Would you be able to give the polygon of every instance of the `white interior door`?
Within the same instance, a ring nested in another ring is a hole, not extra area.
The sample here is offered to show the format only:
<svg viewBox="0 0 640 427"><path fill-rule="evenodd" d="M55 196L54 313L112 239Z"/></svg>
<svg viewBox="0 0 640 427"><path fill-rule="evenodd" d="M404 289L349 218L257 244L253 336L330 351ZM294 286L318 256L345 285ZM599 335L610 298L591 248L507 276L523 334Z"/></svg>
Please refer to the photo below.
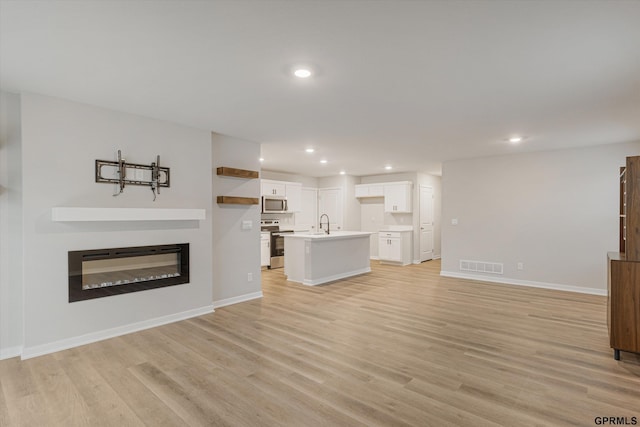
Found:
<svg viewBox="0 0 640 427"><path fill-rule="evenodd" d="M318 222L318 190L314 188L304 188L303 186L301 196L301 210L295 213L295 225L302 227L307 228L311 231L316 231Z"/></svg>
<svg viewBox="0 0 640 427"><path fill-rule="evenodd" d="M318 198L319 202L318 207L318 221L323 214L327 214L330 221L330 228L333 230L341 230L343 226L343 213L342 192L342 188L325 188L319 189Z"/></svg>
<svg viewBox="0 0 640 427"><path fill-rule="evenodd" d="M425 186L420 186L420 262L433 259L434 237L434 207L433 188Z"/></svg>

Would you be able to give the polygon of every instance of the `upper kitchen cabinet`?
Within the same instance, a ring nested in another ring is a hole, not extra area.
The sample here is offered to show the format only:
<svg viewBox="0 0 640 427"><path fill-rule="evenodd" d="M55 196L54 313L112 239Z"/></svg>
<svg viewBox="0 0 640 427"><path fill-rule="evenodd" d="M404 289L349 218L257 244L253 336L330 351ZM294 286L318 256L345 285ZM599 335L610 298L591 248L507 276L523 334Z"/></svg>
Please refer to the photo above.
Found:
<svg viewBox="0 0 640 427"><path fill-rule="evenodd" d="M403 181L399 182L384 183L384 208L385 212L394 213L412 213L412 199L411 195L412 191L412 183L408 181Z"/></svg>
<svg viewBox="0 0 640 427"><path fill-rule="evenodd" d="M355 186L355 198L380 197L384 197L383 184L360 184Z"/></svg>
<svg viewBox="0 0 640 427"><path fill-rule="evenodd" d="M275 196L282 197L287 199L287 211L293 213L302 211L302 184L293 182L267 180L263 179L261 182L261 196Z"/></svg>
<svg viewBox="0 0 640 427"><path fill-rule="evenodd" d="M261 180L261 194L264 196L279 196L286 197L286 183L284 182L265 180Z"/></svg>

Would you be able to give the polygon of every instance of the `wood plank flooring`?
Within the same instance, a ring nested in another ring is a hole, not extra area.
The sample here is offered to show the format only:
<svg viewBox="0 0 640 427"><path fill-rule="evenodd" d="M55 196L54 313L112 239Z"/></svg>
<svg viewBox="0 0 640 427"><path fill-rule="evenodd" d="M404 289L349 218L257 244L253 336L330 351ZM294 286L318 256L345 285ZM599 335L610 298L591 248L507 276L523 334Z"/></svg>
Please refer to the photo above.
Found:
<svg viewBox="0 0 640 427"><path fill-rule="evenodd" d="M527 426L596 425L596 417L635 417L640 424L640 356L622 352L622 361L616 362L608 345L605 297L444 278L439 276L440 262L432 261L404 267L372 265L372 273L314 288L286 282L282 269L262 272L264 298L221 308L212 314L24 361L17 358L0 361L0 426L478 426Z"/></svg>

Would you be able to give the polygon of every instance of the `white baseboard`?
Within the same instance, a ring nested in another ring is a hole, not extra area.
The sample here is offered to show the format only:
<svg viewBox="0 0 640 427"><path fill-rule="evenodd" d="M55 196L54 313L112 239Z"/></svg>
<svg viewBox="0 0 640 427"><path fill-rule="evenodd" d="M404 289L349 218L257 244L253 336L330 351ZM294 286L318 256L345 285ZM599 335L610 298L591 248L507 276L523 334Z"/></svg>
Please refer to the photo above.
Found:
<svg viewBox="0 0 640 427"><path fill-rule="evenodd" d="M216 308L218 308L230 305L255 299L262 298L263 296L262 290L257 292L251 293L216 301L214 301L213 306Z"/></svg>
<svg viewBox="0 0 640 427"><path fill-rule="evenodd" d="M203 307L139 322L131 324L70 338L31 347L25 347L22 352L21 357L23 360L47 354L91 343L139 331L190 318L207 314L214 312L214 305L209 305Z"/></svg>
<svg viewBox="0 0 640 427"><path fill-rule="evenodd" d="M588 294L606 296L607 294L607 290L582 287L578 287L570 285L558 284L543 282L521 280L509 278L497 277L493 277L446 271L441 271L440 276L447 277L465 279L488 282L540 288Z"/></svg>
<svg viewBox="0 0 640 427"><path fill-rule="evenodd" d="M16 346L12 347L9 347L4 349L0 349L0 360L8 359L11 358L19 356L22 354L22 346Z"/></svg>
<svg viewBox="0 0 640 427"><path fill-rule="evenodd" d="M370 256L370 259L373 260L379 260L379 257L377 256Z"/></svg>

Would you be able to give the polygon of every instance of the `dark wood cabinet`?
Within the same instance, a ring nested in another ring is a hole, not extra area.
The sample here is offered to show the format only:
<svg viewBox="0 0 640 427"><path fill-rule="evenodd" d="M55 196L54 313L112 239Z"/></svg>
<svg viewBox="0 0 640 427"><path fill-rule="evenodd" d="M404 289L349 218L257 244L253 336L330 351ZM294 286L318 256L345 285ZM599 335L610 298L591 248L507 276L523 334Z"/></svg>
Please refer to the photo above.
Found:
<svg viewBox="0 0 640 427"><path fill-rule="evenodd" d="M614 356L616 360L620 360L620 351L626 351L640 353L640 156L626 158L626 166L620 169L620 252L611 252L607 254L608 270L608 326L610 341L610 345L614 350Z"/></svg>
<svg viewBox="0 0 640 427"><path fill-rule="evenodd" d="M625 254L611 251L608 255L608 324L610 340L610 345L614 350L614 356L616 360L620 360L620 351L626 351L640 353L640 260L632 261L627 260Z"/></svg>
<svg viewBox="0 0 640 427"><path fill-rule="evenodd" d="M628 260L636 261L640 260L640 156L636 156L627 158L625 170L623 178L624 178L624 219L625 227L624 232L626 237L625 242L625 253Z"/></svg>

